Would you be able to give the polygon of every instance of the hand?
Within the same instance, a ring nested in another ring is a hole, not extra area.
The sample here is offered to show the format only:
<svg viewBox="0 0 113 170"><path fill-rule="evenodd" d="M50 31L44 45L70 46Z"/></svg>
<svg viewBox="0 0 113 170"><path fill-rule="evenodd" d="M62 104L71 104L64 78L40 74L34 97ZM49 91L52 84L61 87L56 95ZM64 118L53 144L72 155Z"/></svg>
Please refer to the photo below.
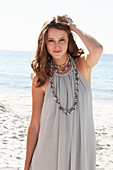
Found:
<svg viewBox="0 0 113 170"><path fill-rule="evenodd" d="M71 31L74 31L76 26L71 18L67 15L63 15L63 18L67 21Z"/></svg>

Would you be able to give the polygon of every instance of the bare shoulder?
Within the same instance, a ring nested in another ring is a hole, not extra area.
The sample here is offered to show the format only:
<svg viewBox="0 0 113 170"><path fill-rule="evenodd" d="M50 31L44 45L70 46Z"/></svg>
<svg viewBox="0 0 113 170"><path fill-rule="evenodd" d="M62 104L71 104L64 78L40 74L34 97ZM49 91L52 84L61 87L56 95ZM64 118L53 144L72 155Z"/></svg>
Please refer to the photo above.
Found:
<svg viewBox="0 0 113 170"><path fill-rule="evenodd" d="M35 86L38 80L38 77L36 75L32 77L32 85Z"/></svg>
<svg viewBox="0 0 113 170"><path fill-rule="evenodd" d="M38 89L35 91L39 91L43 93L44 94L45 94L47 87L50 81L50 77L48 75L45 82L45 84L40 87L36 87L37 81L38 81L38 77L35 75L32 80L32 88Z"/></svg>
<svg viewBox="0 0 113 170"><path fill-rule="evenodd" d="M33 128L37 131L39 130L40 119L43 105L44 99L44 93L41 87L37 87L36 84L38 80L38 77L36 76L35 75L32 79L32 112L31 123L30 123Z"/></svg>
<svg viewBox="0 0 113 170"><path fill-rule="evenodd" d="M47 88L47 87L50 81L50 77L48 76L47 75L45 83L42 87L42 91L43 91L45 95Z"/></svg>
<svg viewBox="0 0 113 170"><path fill-rule="evenodd" d="M91 87L91 68L87 66L86 61L86 57L83 55L81 56L80 57L76 59L76 62L78 70L88 82Z"/></svg>
<svg viewBox="0 0 113 170"><path fill-rule="evenodd" d="M38 87L36 86L38 79L39 78L35 75L32 79L32 95L36 95L35 96L40 94L44 95L44 93L42 89L42 87Z"/></svg>
<svg viewBox="0 0 113 170"><path fill-rule="evenodd" d="M80 69L80 72L84 72L85 71L87 67L85 59L85 56L80 56L80 57L76 59L76 63L78 68L79 71Z"/></svg>

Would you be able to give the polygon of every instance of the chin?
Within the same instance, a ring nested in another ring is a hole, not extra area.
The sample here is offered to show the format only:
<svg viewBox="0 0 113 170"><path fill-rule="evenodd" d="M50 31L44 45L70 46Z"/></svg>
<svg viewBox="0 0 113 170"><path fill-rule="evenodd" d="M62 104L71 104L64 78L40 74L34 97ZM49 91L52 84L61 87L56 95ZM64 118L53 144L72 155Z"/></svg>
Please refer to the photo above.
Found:
<svg viewBox="0 0 113 170"><path fill-rule="evenodd" d="M58 59L63 58L61 57L65 55L65 53L60 53L56 54L58 53L54 54L56 53L52 54L52 57L56 59Z"/></svg>
<svg viewBox="0 0 113 170"><path fill-rule="evenodd" d="M53 55L52 57L55 59L59 59L62 58L62 55Z"/></svg>

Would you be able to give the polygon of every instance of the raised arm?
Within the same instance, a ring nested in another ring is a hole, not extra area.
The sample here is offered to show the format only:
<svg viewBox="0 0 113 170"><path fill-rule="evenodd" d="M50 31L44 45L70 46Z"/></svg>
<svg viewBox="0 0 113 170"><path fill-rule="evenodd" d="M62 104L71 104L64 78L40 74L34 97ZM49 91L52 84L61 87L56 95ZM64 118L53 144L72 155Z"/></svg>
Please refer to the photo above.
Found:
<svg viewBox="0 0 113 170"><path fill-rule="evenodd" d="M64 18L68 21L71 31L73 31L78 35L85 45L89 52L89 53L85 59L86 66L90 68L90 69L96 65L103 51L103 48L101 44L94 38L83 31L76 26L73 22L71 18L70 18L66 15L64 15Z"/></svg>
<svg viewBox="0 0 113 170"><path fill-rule="evenodd" d="M38 138L39 131L40 127L40 123L41 113L43 104L44 96L44 92L40 89L42 88L39 88L35 87L35 84L37 80L37 79L36 75L33 79L32 86L32 115L30 124L28 130L27 141L26 156L24 170L29 170L30 165L33 153L36 146L36 145Z"/></svg>

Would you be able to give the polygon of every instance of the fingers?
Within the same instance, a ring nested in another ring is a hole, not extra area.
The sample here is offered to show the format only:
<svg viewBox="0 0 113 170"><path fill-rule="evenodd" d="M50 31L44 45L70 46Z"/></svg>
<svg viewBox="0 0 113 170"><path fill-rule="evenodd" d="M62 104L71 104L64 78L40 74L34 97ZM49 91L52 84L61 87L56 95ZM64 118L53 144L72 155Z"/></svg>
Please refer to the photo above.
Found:
<svg viewBox="0 0 113 170"><path fill-rule="evenodd" d="M72 24L73 22L73 20L67 15L63 15L63 17L68 23Z"/></svg>
<svg viewBox="0 0 113 170"><path fill-rule="evenodd" d="M68 17L68 15L66 14L62 15L65 17Z"/></svg>
<svg viewBox="0 0 113 170"><path fill-rule="evenodd" d="M66 14L62 16L64 17L63 18L65 19L69 16Z"/></svg>

